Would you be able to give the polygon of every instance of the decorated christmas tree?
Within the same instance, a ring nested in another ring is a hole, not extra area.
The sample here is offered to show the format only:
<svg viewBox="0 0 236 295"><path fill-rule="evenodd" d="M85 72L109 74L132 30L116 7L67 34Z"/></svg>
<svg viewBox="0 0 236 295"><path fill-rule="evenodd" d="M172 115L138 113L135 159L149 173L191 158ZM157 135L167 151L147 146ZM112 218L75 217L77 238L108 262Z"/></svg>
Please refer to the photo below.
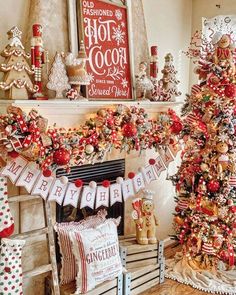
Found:
<svg viewBox="0 0 236 295"><path fill-rule="evenodd" d="M17 27L13 27L7 34L8 34L9 43L6 47L1 53L1 56L5 58L5 63L0 64L0 71L4 73L3 80L0 84L0 89L5 90L5 98L12 99L28 99L30 93L34 93L37 91L37 87L33 85L30 76L34 73L31 69L27 61L30 57L30 54L25 53L24 46L22 45L21 38L22 33Z"/></svg>
<svg viewBox="0 0 236 295"><path fill-rule="evenodd" d="M61 54L59 53L57 53L55 57L55 59L53 63L49 77L49 81L47 85L47 87L48 89L56 91L56 98L63 98L63 91L70 89L71 87L68 81L68 79L65 66L62 60Z"/></svg>
<svg viewBox="0 0 236 295"><path fill-rule="evenodd" d="M177 86L180 82L176 77L177 72L173 64L173 57L171 53L168 53L165 57L165 62L164 67L162 71L163 75L162 79L160 81L161 86L162 84L162 88L161 99L159 100L166 101L175 101L177 96L181 96L181 92L178 91Z"/></svg>
<svg viewBox="0 0 236 295"><path fill-rule="evenodd" d="M184 149L182 153L182 163L177 173L173 178L176 188L177 195L174 221L176 233L175 237L183 247L183 256L175 259L175 261L170 262L167 276L206 291L215 292L223 294L234 294L236 273L235 269L236 257L236 139L235 135L236 117L235 99L236 97L235 62L233 58L233 43L229 35L217 33L213 36L210 45L201 40L201 46L190 54L198 55L198 73L205 73L204 77L200 75L201 79L199 84L193 85L191 93L188 97L182 111L184 118L184 127L182 133L184 144Z"/></svg>

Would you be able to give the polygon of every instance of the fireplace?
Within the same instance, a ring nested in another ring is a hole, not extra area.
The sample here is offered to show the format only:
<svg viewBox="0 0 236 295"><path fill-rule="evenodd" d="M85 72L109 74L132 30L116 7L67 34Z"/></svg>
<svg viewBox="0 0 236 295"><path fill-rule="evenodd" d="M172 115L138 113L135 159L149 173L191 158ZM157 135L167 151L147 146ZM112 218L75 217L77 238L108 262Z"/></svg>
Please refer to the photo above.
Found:
<svg viewBox="0 0 236 295"><path fill-rule="evenodd" d="M124 177L125 173L125 159L118 159L120 160L107 161L102 163L98 163L91 165L76 166L71 168L71 170L69 174L66 173L64 169L57 169L57 177L63 176L67 176L70 182L74 182L75 180L80 179L86 184L92 181L99 183L106 179L114 183L117 177ZM92 209L88 207L82 208L84 209L75 208L69 205L64 207L57 205L56 212L56 218L57 222L79 221L84 218L88 216L96 214L99 209L105 208L108 212L108 218L115 218L121 216L121 222L118 228L118 235L124 235L124 204L117 202L108 208L100 207L96 209Z"/></svg>

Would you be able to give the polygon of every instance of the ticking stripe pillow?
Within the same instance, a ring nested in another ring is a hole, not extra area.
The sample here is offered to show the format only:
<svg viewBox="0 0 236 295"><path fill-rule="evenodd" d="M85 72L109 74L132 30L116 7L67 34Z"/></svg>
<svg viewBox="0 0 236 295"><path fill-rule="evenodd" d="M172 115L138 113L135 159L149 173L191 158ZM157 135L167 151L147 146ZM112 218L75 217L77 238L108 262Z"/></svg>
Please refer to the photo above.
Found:
<svg viewBox="0 0 236 295"><path fill-rule="evenodd" d="M119 224L120 218L118 219L109 219L94 228L83 229L83 230L70 231L69 235L73 245L72 249L78 265L78 272L76 282L77 289L75 294L83 294L93 289L98 285L105 281L114 279L122 273L122 266L119 251L119 244L117 230L117 225Z"/></svg>
<svg viewBox="0 0 236 295"><path fill-rule="evenodd" d="M106 219L107 214L106 210L100 210L95 216L91 216L79 222L75 222L57 223L55 224L54 228L58 235L58 241L60 249L61 256L61 260L60 281L61 285L68 284L76 279L77 272L77 268L74 255L73 255L71 242L69 238L69 232L74 231L79 231L83 229L93 228L103 223Z"/></svg>

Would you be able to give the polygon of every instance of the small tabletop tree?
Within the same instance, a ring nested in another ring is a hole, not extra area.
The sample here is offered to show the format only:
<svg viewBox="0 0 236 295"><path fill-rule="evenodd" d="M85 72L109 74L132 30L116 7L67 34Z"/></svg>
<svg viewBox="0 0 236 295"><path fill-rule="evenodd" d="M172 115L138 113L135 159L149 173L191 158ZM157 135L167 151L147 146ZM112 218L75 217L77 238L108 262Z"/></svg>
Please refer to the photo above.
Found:
<svg viewBox="0 0 236 295"><path fill-rule="evenodd" d="M47 83L47 87L48 89L56 91L56 98L62 98L63 96L63 91L66 90L70 89L71 87L68 81L68 77L67 75L65 66L62 60L61 55L60 53L57 53L55 57L55 59L53 63L49 77L49 82Z"/></svg>
<svg viewBox="0 0 236 295"><path fill-rule="evenodd" d="M7 33L8 35L9 43L6 47L0 54L6 59L4 63L0 64L0 71L4 73L3 79L0 83L0 89L5 90L5 98L10 99L29 99L29 93L34 93L37 91L37 87L33 85L30 77L34 72L30 67L27 61L30 57L30 54L25 53L24 46L22 45L21 38L22 32L15 26Z"/></svg>
<svg viewBox="0 0 236 295"><path fill-rule="evenodd" d="M181 95L181 92L178 91L177 86L179 84L179 80L176 79L176 76L177 72L173 64L173 58L172 54L168 53L165 57L165 63L163 71L162 69L163 77L161 80L161 83L163 86L162 100L167 101L175 101L177 96Z"/></svg>

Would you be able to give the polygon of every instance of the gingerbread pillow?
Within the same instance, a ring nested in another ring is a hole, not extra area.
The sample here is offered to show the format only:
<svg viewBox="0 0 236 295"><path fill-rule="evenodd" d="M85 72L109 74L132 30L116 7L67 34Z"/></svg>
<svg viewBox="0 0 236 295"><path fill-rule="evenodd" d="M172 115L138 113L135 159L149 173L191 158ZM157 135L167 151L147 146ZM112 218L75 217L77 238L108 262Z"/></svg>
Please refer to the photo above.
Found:
<svg viewBox="0 0 236 295"><path fill-rule="evenodd" d="M98 225L102 223L106 220L106 216L107 214L106 210L100 210L95 216L91 216L79 222L75 222L57 223L55 224L54 228L58 235L58 241L60 249L61 256L61 260L60 281L61 285L67 284L75 280L77 272L77 268L74 256L72 250L71 242L69 238L69 231L79 230L96 227Z"/></svg>
<svg viewBox="0 0 236 295"><path fill-rule="evenodd" d="M117 228L120 220L109 219L95 228L72 231L70 231L69 235L73 245L73 251L78 267L78 272L76 282L77 289L76 294L85 293L91 290L104 281L111 280L119 276L122 272L122 266L119 251L119 246Z"/></svg>

